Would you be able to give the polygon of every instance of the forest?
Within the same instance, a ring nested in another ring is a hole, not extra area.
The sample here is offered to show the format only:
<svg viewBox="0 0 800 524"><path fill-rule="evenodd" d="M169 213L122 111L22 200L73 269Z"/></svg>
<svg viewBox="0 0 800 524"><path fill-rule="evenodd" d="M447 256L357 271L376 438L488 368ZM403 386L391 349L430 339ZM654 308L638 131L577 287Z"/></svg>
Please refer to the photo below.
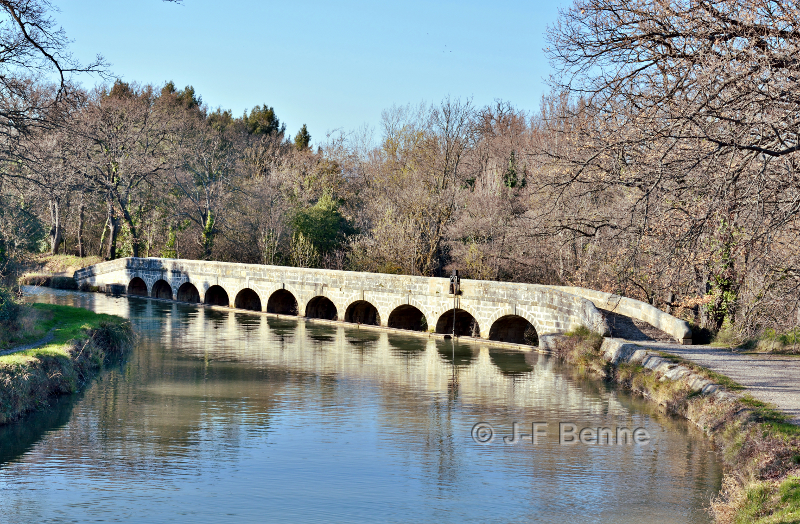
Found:
<svg viewBox="0 0 800 524"><path fill-rule="evenodd" d="M800 322L800 283L798 238L800 133L800 7L793 3L763 0L673 1L576 0L549 30L545 52L553 67L549 93L538 108L521 108L501 99L483 107L468 99L450 97L434 103L388 105L377 127L321 133L317 130L287 130L278 108L265 103L237 116L222 108L209 108L192 86L144 85L112 79L91 90L73 81L77 73L103 71L104 63L76 63L45 0L3 0L0 56L0 273L10 287L31 258L47 252L112 259L130 256L200 259L441 277L456 268L464 278L582 286L643 300L715 333L725 329L741 340L767 332L793 332Z"/></svg>

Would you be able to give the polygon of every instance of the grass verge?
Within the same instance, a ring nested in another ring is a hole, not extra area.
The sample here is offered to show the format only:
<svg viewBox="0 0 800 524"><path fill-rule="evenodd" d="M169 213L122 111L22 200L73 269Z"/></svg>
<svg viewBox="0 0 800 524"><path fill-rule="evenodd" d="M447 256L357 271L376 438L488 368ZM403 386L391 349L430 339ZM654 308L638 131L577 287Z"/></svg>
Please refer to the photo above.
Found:
<svg viewBox="0 0 800 524"><path fill-rule="evenodd" d="M609 362L601 349L603 341L601 336L584 328L569 331L565 338L557 343L555 353L559 358L575 365L585 373L602 377L657 403L669 413L685 417L711 437L722 453L725 469L722 489L708 508L717 522L727 524L779 524L800 523L800 427L790 423L785 415L774 407L744 394L736 396L703 396L691 387L687 378L672 380L635 362L622 362L615 366ZM661 357L687 369L732 391L743 390L742 386L729 378L670 354L660 353Z"/></svg>
<svg viewBox="0 0 800 524"><path fill-rule="evenodd" d="M27 412L47 406L49 398L54 395L74 393L84 387L107 362L128 352L133 344L133 333L129 323L118 317L98 314L79 308L46 304L34 304L26 307L36 318L27 336L33 336L53 330L53 337L51 341L40 347L7 355L0 356L0 424L14 421Z"/></svg>

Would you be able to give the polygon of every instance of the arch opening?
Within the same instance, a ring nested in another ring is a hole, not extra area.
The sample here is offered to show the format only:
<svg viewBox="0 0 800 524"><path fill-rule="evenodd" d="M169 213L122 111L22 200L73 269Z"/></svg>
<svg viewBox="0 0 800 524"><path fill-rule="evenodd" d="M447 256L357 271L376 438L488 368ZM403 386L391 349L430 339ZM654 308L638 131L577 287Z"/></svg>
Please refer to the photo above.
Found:
<svg viewBox="0 0 800 524"><path fill-rule="evenodd" d="M480 337L480 329L476 320L471 314L464 310L460 309L450 309L439 317L436 327L436 333L447 334L455 334L455 336L463 336ZM454 320L455 322L455 331L454 328Z"/></svg>
<svg viewBox="0 0 800 524"><path fill-rule="evenodd" d="M227 293L220 285L215 285L208 288L205 295L205 304L211 305L222 306L230 306L229 298Z"/></svg>
<svg viewBox="0 0 800 524"><path fill-rule="evenodd" d="M172 300L173 298L172 289L169 283L162 279L155 282L152 289L151 293L151 297L155 298Z"/></svg>
<svg viewBox="0 0 800 524"><path fill-rule="evenodd" d="M234 304L236 308L257 311L262 311L261 302L260 298L256 292L249 288L245 288L238 292L235 298Z"/></svg>
<svg viewBox="0 0 800 524"><path fill-rule="evenodd" d="M200 303L200 298L199 293L197 289L192 283L186 282L179 287L177 294L177 300L183 302L196 303Z"/></svg>
<svg viewBox="0 0 800 524"><path fill-rule="evenodd" d="M144 296L148 296L147 286L144 280L139 277L134 277L129 283L127 290L127 295Z"/></svg>
<svg viewBox="0 0 800 524"><path fill-rule="evenodd" d="M388 327L417 331L426 331L428 327L426 318L422 312L416 307L409 305L403 305L394 309L389 316L388 323Z"/></svg>
<svg viewBox="0 0 800 524"><path fill-rule="evenodd" d="M326 297L322 296L318 296L311 299L306 306L306 318L314 318L330 320L338 320L338 313L336 308L332 301Z"/></svg>
<svg viewBox="0 0 800 524"><path fill-rule="evenodd" d="M377 308L367 301L359 300L360 301L353 302L347 309L345 313L345 321L353 323L372 325L380 325L380 317Z"/></svg>
<svg viewBox="0 0 800 524"><path fill-rule="evenodd" d="M492 324L489 335L490 340L538 346L538 335L534 327L529 321L522 317L517 315L506 315L498 319Z"/></svg>
<svg viewBox="0 0 800 524"><path fill-rule="evenodd" d="M267 312L270 313L288 315L298 315L298 305L297 301L292 293L284 289L281 289L276 291L269 297L267 307Z"/></svg>

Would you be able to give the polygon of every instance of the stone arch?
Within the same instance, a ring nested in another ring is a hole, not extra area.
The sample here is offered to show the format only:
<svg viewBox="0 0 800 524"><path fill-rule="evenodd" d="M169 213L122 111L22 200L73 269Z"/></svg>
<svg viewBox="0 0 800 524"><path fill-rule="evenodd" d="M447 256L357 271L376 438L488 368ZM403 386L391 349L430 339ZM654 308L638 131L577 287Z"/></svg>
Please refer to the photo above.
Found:
<svg viewBox="0 0 800 524"><path fill-rule="evenodd" d="M177 300L182 302L197 303L201 303L199 292L193 284L189 282L185 282L178 288L177 295Z"/></svg>
<svg viewBox="0 0 800 524"><path fill-rule="evenodd" d="M519 308L509 307L507 306L499 308L490 315L485 323L488 326L493 326L495 322L501 318L509 316L519 316L531 324L537 335L541 334L541 327L539 324L540 321L532 316L529 311ZM486 335L490 335L491 330Z"/></svg>
<svg viewBox="0 0 800 524"><path fill-rule="evenodd" d="M133 277L130 281L127 287L127 295L144 296L148 296L148 288L146 282L142 278L138 277Z"/></svg>
<svg viewBox="0 0 800 524"><path fill-rule="evenodd" d="M519 315L503 315L492 323L489 333L489 340L538 346L538 334L533 324L523 317Z"/></svg>
<svg viewBox="0 0 800 524"><path fill-rule="evenodd" d="M271 313L287 315L298 315L298 302L294 295L289 291L285 289L279 289L270 294L267 304L267 312Z"/></svg>
<svg viewBox="0 0 800 524"><path fill-rule="evenodd" d="M244 309L255 311L262 311L261 299L256 292L249 288L242 288L236 295L234 302L235 308Z"/></svg>
<svg viewBox="0 0 800 524"><path fill-rule="evenodd" d="M308 318L314 318L330 320L338 320L338 312L336 306L329 298L322 296L315 296L306 304L305 311L305 316Z"/></svg>
<svg viewBox="0 0 800 524"><path fill-rule="evenodd" d="M171 300L173 297L172 288L168 282L162 279L159 279L153 284L151 292L151 297L155 298L166 299Z"/></svg>
<svg viewBox="0 0 800 524"><path fill-rule="evenodd" d="M376 307L370 302L363 300L356 300L349 305L346 309L344 318L345 322L372 325L381 325L380 316Z"/></svg>
<svg viewBox="0 0 800 524"><path fill-rule="evenodd" d="M423 312L418 308L409 304L404 304L393 309L388 319L388 327L417 331L426 331L428 326L427 320Z"/></svg>
<svg viewBox="0 0 800 524"><path fill-rule="evenodd" d="M205 297L205 304L211 305L224 306L229 306L230 304L229 298L227 293L221 286L217 285L213 285L206 290Z"/></svg>
<svg viewBox="0 0 800 524"><path fill-rule="evenodd" d="M451 309L443 313L439 318L436 325L436 333L447 334L452 334L454 331L453 327L455 318L455 336L480 336L480 328L478 323L474 316L467 311L461 308Z"/></svg>

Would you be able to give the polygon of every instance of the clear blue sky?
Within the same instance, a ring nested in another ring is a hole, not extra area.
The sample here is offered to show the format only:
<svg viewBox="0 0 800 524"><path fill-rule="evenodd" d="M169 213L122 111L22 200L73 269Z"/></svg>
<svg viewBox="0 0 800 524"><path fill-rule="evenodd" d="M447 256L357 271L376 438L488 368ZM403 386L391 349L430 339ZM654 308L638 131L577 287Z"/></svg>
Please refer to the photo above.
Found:
<svg viewBox="0 0 800 524"><path fill-rule="evenodd" d="M126 81L160 84L172 79L179 88L191 84L209 107L231 109L237 117L247 108L266 103L273 107L292 135L306 122L314 142L333 129L351 130L365 124L377 127L382 110L395 104L439 101L446 96L471 97L479 107L498 99L509 101L520 109L535 110L547 88L544 81L550 70L542 51L546 27L556 22L558 6L567 7L570 1L532 1L396 2L330 1L280 2L261 0L185 0L181 6L156 0L55 0L61 12L54 15L73 41L71 49L75 57L87 61L100 52L111 65L111 72ZM84 78L87 88L101 82L98 78Z"/></svg>

